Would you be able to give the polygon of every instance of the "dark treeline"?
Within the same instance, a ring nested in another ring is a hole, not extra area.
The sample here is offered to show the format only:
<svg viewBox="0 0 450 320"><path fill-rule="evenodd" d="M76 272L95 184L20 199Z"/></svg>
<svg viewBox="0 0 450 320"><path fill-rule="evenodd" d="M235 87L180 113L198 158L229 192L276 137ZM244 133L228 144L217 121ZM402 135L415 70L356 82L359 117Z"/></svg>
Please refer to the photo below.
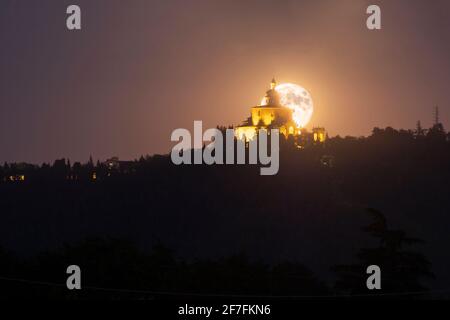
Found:
<svg viewBox="0 0 450 320"><path fill-rule="evenodd" d="M167 160L166 156L147 156L141 156L140 160L128 161L121 161L117 158L112 158L104 162L96 161L96 163L90 158L88 162L83 164L79 162L71 163L69 159L63 159L55 160L53 164L45 163L39 166L25 163L13 163L9 164L6 162L0 166L0 182L23 181L30 179L35 180L95 180L99 178L104 178L119 174L138 175L148 167L152 162L160 160ZM450 132L446 133L441 123L435 124L431 129L423 129L418 121L416 130L396 130L390 127L384 129L374 128L372 135L368 137L348 137L342 138L339 136L329 139L325 145L321 147L322 151L327 151L331 153L338 151L343 148L352 148L356 142L374 146L378 143L382 143L384 149L388 143L390 147L400 148L413 148L416 150L404 150L407 151L416 151L420 152L430 150L437 150L436 147L442 147L450 142ZM294 138L290 137L289 139L281 139L281 145L284 151L295 148ZM307 142L305 147L309 149L317 147L313 142ZM325 163L322 158L322 163L328 165L332 164L333 160L333 156L330 157L330 163ZM226 127L218 127L221 131L225 131ZM297 153L301 154L301 150Z"/></svg>
<svg viewBox="0 0 450 320"><path fill-rule="evenodd" d="M160 244L155 245L150 251L142 251L132 241L121 239L88 239L73 245L66 245L60 249L39 254L30 259L21 259L12 254L0 249L0 282L2 286L0 298L25 297L30 298L85 299L100 298L155 299L193 298L197 297L212 298L221 296L274 297L313 299L347 298L352 297L360 299L371 298L380 292L366 290L366 267L376 263L383 271L383 295L390 294L397 299L428 297L428 290L422 283L423 278L433 278L430 262L421 254L411 250L410 246L421 240L407 237L403 231L389 229L384 216L375 210L368 209L373 216L373 222L362 229L380 240L372 248L360 248L358 255L360 262L356 264L334 266L333 270L338 275L335 284L331 285L319 280L315 274L301 263L289 261L283 261L274 265L252 260L244 252L216 260L206 259L195 259L188 261L177 257L173 251ZM64 270L75 262L82 269L83 291L68 291L65 287L65 281L68 276Z"/></svg>
<svg viewBox="0 0 450 320"><path fill-rule="evenodd" d="M253 268L261 268L260 288L254 283L247 286L254 291L239 287L241 280L232 281L224 276L215 286L190 287L186 275L176 289L183 290L219 292L221 287L228 292L303 295L307 293L328 294L341 293L360 294L364 289L366 275L361 273L367 263L377 262L391 279L400 279L398 283L392 282L383 289L390 292L404 292L425 290L446 292L450 287L450 257L448 253L450 217L450 138L441 125L425 130L418 126L416 130L375 129L369 137L333 137L322 144L311 144L299 150L291 140L281 139L279 173L273 176L261 176L257 165L172 165L169 156L148 156L128 163L114 159L105 162L71 163L67 160L59 160L50 165L5 164L0 169L0 245L5 249L1 259L20 264L11 269L24 272L10 276L29 279L55 281L67 275L59 268L68 262L81 265L91 254L112 251L125 257L118 268L146 270L146 264L128 263L127 250L120 251L92 243L90 247L82 240L92 238L129 238L135 245L129 252L141 252L144 260L151 259L153 249L158 242L176 252L176 265L185 265L184 272L195 272L197 261L208 261L203 282L210 283L206 275L216 273L215 265L244 253L251 273L259 274ZM269 285L274 269L281 266L299 273L310 269L313 288L305 284L300 285L275 287ZM372 219L365 208L375 208L389 223L389 228L361 232L361 226L370 226ZM168 283L153 287L154 280L137 284L135 280L126 279L116 285L127 289L163 290L170 287ZM419 245L413 247L413 254L409 255L410 236L421 240ZM117 283L88 281L89 285L112 287ZM35 257L44 252L52 257L46 262ZM73 249L56 250L66 243Z"/></svg>
<svg viewBox="0 0 450 320"><path fill-rule="evenodd" d="M132 242L121 239L88 239L74 245L66 246L58 250L41 254L31 259L20 259L0 250L0 259L2 263L0 270L2 274L0 297L67 298L118 298L147 299L156 297L163 298L170 298L223 295L327 295L331 292L327 286L316 278L312 272L299 263L286 262L271 266L260 261L252 261L243 253L216 260L197 260L190 262L177 258L172 251L161 245L157 245L147 252L138 249ZM67 275L65 271L76 260L82 271L83 281L83 291L68 291L65 286ZM39 279L41 283L26 280Z"/></svg>
<svg viewBox="0 0 450 320"><path fill-rule="evenodd" d="M30 179L35 180L95 180L123 174L130 176L139 175L153 162L168 160L167 156L151 156L147 155L133 161L121 161L117 158L111 158L104 162L97 161L94 163L92 156L87 163L76 162L72 164L69 159L63 159L55 160L53 164L44 163L40 166L26 163L5 163L0 166L0 182L26 181ZM332 165L334 161L333 152L340 148L352 148L355 142L366 143L373 146L377 143L387 143L393 147L404 148L414 148L419 152L435 149L435 147L442 147L450 142L450 132L446 133L441 123L435 124L431 129L423 129L418 121L416 130L396 130L390 127L384 129L374 128L371 137L339 137L329 138L325 146L321 145L324 157L320 161L325 165ZM291 135L288 139L281 138L281 146L285 151L296 148L294 139ZM307 140L302 142L303 147L310 149L317 148L317 144ZM224 133L227 127L218 127ZM330 153L328 158L326 152Z"/></svg>

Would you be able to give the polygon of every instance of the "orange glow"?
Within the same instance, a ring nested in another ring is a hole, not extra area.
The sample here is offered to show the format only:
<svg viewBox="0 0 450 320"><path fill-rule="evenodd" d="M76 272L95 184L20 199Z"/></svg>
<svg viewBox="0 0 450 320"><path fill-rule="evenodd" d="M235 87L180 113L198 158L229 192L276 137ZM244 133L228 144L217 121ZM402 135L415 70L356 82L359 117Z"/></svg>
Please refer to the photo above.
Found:
<svg viewBox="0 0 450 320"><path fill-rule="evenodd" d="M289 83L284 83L276 86L275 89L280 96L280 103L284 106L292 110L293 110L292 120L295 122L298 128L302 128L306 126L309 122L312 116L313 112L313 103L312 98L308 91L302 87L298 85Z"/></svg>
<svg viewBox="0 0 450 320"><path fill-rule="evenodd" d="M256 135L256 128L252 126L245 126L243 127L239 127L235 129L235 135L237 139L242 140L248 141L253 140Z"/></svg>

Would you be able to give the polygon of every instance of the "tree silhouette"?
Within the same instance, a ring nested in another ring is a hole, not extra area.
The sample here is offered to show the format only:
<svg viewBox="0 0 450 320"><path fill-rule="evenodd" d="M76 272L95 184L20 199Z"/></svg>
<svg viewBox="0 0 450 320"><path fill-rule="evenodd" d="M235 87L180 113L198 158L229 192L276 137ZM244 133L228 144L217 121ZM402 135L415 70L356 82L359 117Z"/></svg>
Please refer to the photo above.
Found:
<svg viewBox="0 0 450 320"><path fill-rule="evenodd" d="M361 229L376 239L378 246L371 248L361 248L357 255L359 262L358 264L344 265L337 266L333 268L338 277L335 287L339 292L343 292L349 294L388 293L409 294L422 292L427 290L420 280L426 278L432 278L433 274L430 270L431 264L423 254L406 249L413 245L424 242L416 238L408 237L403 230L390 230L387 225L384 215L377 210L368 208L367 210L373 219L372 223ZM381 271L381 292L376 290L372 291L368 290L366 286L367 275L366 270L369 265L376 265L380 267Z"/></svg>
<svg viewBox="0 0 450 320"><path fill-rule="evenodd" d="M286 261L273 266L258 261L253 262L244 254L234 255L217 260L206 259L189 262L175 257L174 252L161 244L155 245L150 252L141 251L130 241L123 239L110 239L90 238L73 245L67 245L57 250L44 252L22 263L10 254L0 250L0 276L7 276L11 281L6 281L0 277L0 283L5 290L0 291L0 297L21 297L69 299L123 298L144 299L152 297L164 297L167 292L172 297L194 294L208 296L217 294L278 295L329 295L329 290L325 284L317 279L311 271L301 264ZM71 292L65 289L66 271L67 266L75 263L81 267L84 290L77 292ZM13 281L19 278L23 281Z"/></svg>
<svg viewBox="0 0 450 320"><path fill-rule="evenodd" d="M113 170L103 163L92 164L75 162L70 166L63 161L35 166L18 163L5 164L0 170L0 204L2 219L0 226L0 240L8 251L30 254L59 247L64 243L73 244L88 237L128 237L142 248L151 248L157 239L179 252L186 262L178 261L161 264L151 257L117 242L104 244L91 242L78 251L66 248L67 261L59 264L55 252L45 266L41 260L32 259L33 263L20 277L64 283L64 268L75 260L91 271L83 278L94 286L221 293L276 294L309 295L324 291L295 260L312 266L319 277L327 277L326 271L354 250L354 244L369 238L377 242L373 247L360 250L357 264L340 269L340 291L366 293L366 268L370 263L382 266L382 291L399 292L422 290L422 282L429 273L429 265L424 257L408 250L418 243L401 231L389 229L383 216L372 211L373 223L360 233L355 232L364 217L342 216L342 208L367 203L376 203L389 209L388 220L423 226L421 237L427 240L426 255L431 258L441 287L450 285L450 276L445 272L450 266L450 256L445 254L443 247L450 239L446 226L449 222L450 147L448 141L435 142L426 135L418 140L413 130L377 129L368 137L331 137L320 147L302 140L306 135L295 137L303 147L299 149L291 139L280 138L280 170L276 176L261 177L257 166L234 165L210 166L175 166L168 155L146 156L134 161L120 161L118 168ZM238 269L236 260L226 259L241 249L250 257ZM195 259L208 259L204 274L202 265L194 266ZM111 282L117 272L111 272L113 265L119 275L117 282ZM49 279L40 277L48 265ZM25 181L13 181L16 176L25 175ZM251 259L261 259L266 265L253 263ZM250 277L239 281L241 271ZM94 168L98 181L92 183ZM59 274L62 279L51 278L51 274ZM280 264L277 269L271 264Z"/></svg>

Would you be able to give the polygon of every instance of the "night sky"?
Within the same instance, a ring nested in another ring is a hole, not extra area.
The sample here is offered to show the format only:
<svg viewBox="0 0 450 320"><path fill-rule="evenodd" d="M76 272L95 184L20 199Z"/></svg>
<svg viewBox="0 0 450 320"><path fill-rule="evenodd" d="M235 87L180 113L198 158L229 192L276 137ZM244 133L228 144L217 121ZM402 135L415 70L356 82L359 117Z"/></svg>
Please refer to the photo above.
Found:
<svg viewBox="0 0 450 320"><path fill-rule="evenodd" d="M379 1L351 0L258 0L220 1L174 0L166 1L132 0L124 1L102 0L39 0L1 0L0 9L0 161L42 163L65 157L75 161L87 161L90 155L103 160L114 155L124 159L134 159L142 154L165 153L171 151L170 133L176 128L192 128L194 120L204 120L204 128L219 125L239 124L249 115L251 106L258 104L274 75L279 82L294 82L311 91L316 111L308 127L323 125L331 135L369 135L373 127L414 128L417 120L421 120L424 127L432 126L434 105L439 105L443 124L448 129L450 123L450 0L412 0ZM366 6L377 3L382 9L382 31L369 31L366 27ZM82 9L82 31L66 30L66 7L77 3Z"/></svg>

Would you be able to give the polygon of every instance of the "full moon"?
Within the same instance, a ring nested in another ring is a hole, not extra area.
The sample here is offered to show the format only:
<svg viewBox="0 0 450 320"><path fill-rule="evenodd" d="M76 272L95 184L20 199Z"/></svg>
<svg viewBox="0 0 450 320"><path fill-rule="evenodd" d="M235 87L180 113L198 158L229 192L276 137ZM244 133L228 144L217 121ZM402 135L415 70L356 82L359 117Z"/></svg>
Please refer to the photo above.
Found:
<svg viewBox="0 0 450 320"><path fill-rule="evenodd" d="M299 128L303 128L307 125L311 118L313 113L313 103L312 98L310 94L307 90L300 86L295 84L289 83L284 83L276 86L275 89L278 93L280 97L280 103L284 106L293 110L293 120Z"/></svg>

